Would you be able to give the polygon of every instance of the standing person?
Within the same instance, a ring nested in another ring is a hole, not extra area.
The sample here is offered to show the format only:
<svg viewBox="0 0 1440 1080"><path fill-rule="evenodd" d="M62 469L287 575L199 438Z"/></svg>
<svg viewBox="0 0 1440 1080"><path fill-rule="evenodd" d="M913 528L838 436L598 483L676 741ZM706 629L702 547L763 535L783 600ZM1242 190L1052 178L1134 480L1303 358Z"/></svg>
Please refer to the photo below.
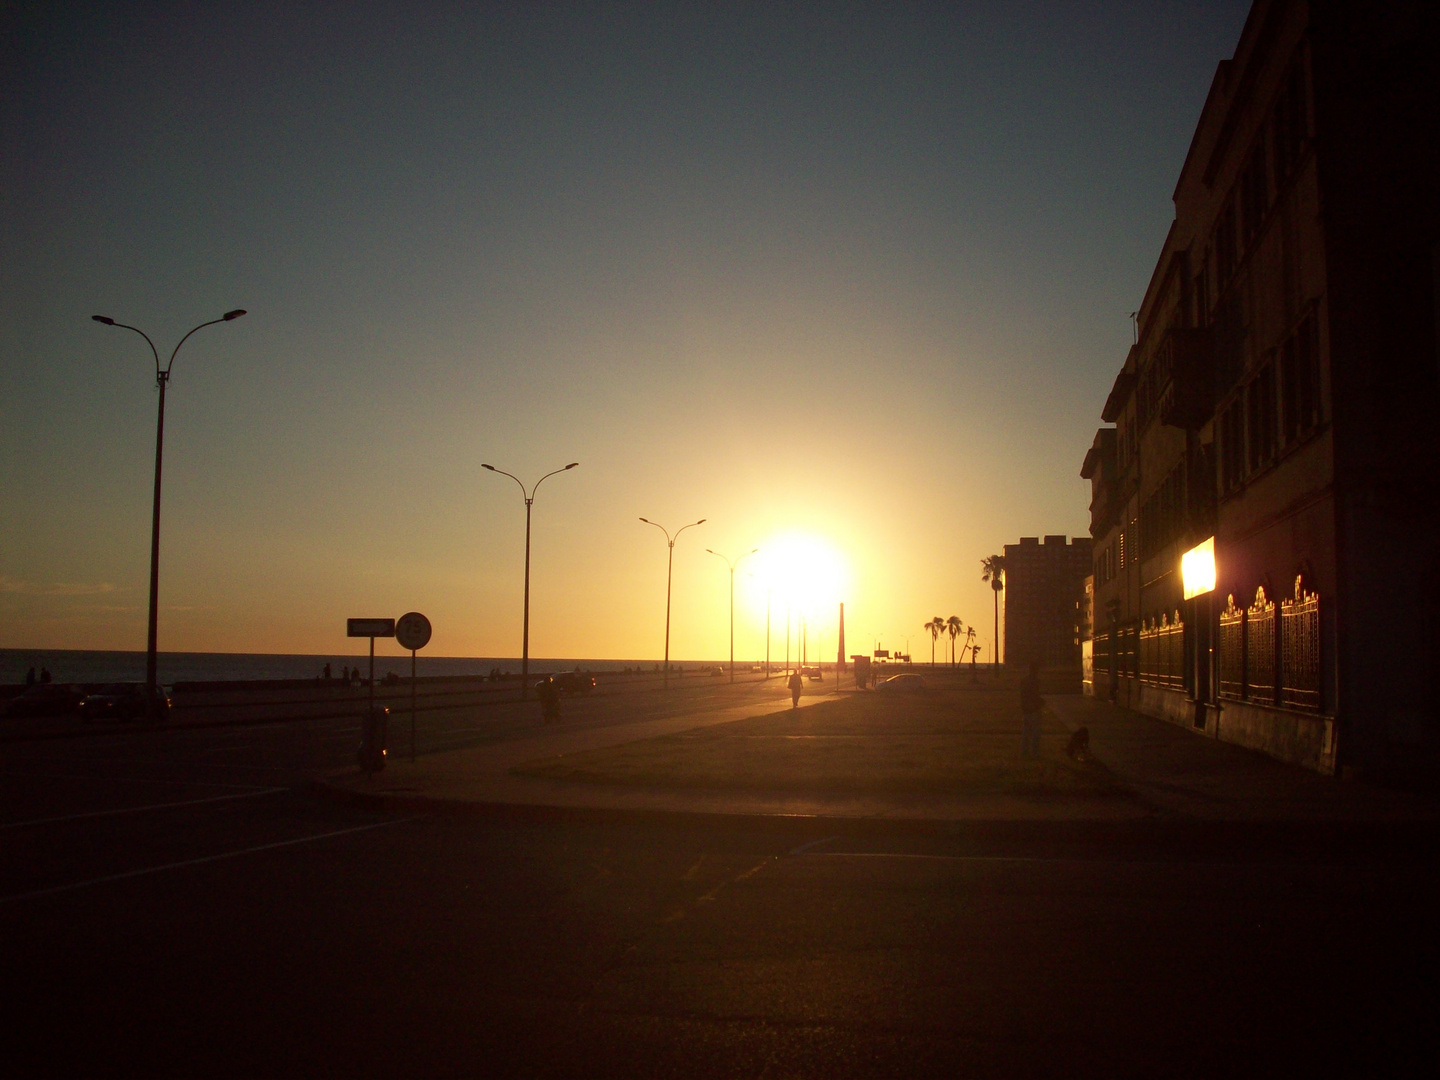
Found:
<svg viewBox="0 0 1440 1080"><path fill-rule="evenodd" d="M544 722L557 722L560 717L560 711L559 692L551 677L547 677L537 686L537 695L542 705L542 714Z"/></svg>
<svg viewBox="0 0 1440 1080"><path fill-rule="evenodd" d="M48 684L52 682L52 676L48 668L49 667L42 666L39 677L39 682L42 684Z"/></svg>
<svg viewBox="0 0 1440 1080"><path fill-rule="evenodd" d="M331 665L328 661L324 666L323 673L323 677L326 682L330 681L332 677L332 672Z"/></svg>
<svg viewBox="0 0 1440 1080"><path fill-rule="evenodd" d="M1038 671L1038 662L1032 661L1029 666L1029 673L1022 679L1020 689L1022 717L1022 756L1028 758L1039 758L1039 750L1041 715L1043 708L1043 700L1040 693Z"/></svg>
<svg viewBox="0 0 1440 1080"><path fill-rule="evenodd" d="M28 668L26 676L26 686L28 687L33 686L36 682L36 670L33 665Z"/></svg>
<svg viewBox="0 0 1440 1080"><path fill-rule="evenodd" d="M797 708L803 687L803 680L800 673L797 669L791 676L787 684L792 696L792 708Z"/></svg>

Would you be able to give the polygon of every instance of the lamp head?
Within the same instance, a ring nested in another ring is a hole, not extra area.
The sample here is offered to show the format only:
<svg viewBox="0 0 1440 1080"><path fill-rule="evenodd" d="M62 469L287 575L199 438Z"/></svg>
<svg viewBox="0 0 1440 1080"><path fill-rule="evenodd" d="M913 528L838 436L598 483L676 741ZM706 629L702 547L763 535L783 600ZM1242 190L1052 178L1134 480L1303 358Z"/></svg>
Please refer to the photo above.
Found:
<svg viewBox="0 0 1440 1080"><path fill-rule="evenodd" d="M244 309L236 309L225 313L222 317L223 321L231 321L239 317L244 316L248 312Z"/></svg>
<svg viewBox="0 0 1440 1080"><path fill-rule="evenodd" d="M642 516L638 519L645 523L652 523L647 519Z"/></svg>
<svg viewBox="0 0 1440 1080"><path fill-rule="evenodd" d="M101 315L92 315L91 318L95 321L107 325L114 325L114 321L112 318Z"/></svg>
<svg viewBox="0 0 1440 1080"><path fill-rule="evenodd" d="M494 467L489 464L482 464L482 468L491 471L495 471Z"/></svg>
<svg viewBox="0 0 1440 1080"><path fill-rule="evenodd" d="M700 519L695 523L696 525L704 523L707 519Z"/></svg>
<svg viewBox="0 0 1440 1080"><path fill-rule="evenodd" d="M565 470L573 469L578 466L579 462L573 462L566 465Z"/></svg>

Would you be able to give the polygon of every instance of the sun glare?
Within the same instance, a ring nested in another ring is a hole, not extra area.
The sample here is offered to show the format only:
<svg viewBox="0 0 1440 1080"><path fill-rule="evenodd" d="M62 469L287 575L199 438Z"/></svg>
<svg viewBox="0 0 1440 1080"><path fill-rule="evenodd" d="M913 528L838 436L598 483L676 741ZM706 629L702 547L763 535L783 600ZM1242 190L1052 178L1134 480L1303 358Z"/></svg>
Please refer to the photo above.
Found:
<svg viewBox="0 0 1440 1080"><path fill-rule="evenodd" d="M785 533L760 543L754 580L763 605L765 591L769 590L775 604L791 606L797 613L812 616L828 616L844 598L850 584L849 567L844 557L827 541L809 534Z"/></svg>

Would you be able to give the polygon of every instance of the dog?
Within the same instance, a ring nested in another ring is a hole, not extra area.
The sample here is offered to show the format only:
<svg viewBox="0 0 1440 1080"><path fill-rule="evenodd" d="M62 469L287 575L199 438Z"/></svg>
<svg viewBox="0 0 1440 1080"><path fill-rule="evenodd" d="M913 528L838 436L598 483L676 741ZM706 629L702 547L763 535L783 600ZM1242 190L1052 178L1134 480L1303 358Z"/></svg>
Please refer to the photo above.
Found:
<svg viewBox="0 0 1440 1080"><path fill-rule="evenodd" d="M1088 727L1082 726L1073 732L1067 745L1066 751L1069 757L1080 762L1087 761L1090 755Z"/></svg>

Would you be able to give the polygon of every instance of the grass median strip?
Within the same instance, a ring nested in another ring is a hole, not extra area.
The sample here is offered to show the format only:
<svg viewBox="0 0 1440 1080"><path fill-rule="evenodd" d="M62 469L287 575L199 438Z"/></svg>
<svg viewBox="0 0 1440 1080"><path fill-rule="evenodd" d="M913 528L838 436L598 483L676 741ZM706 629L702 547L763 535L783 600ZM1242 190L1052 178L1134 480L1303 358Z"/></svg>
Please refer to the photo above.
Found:
<svg viewBox="0 0 1440 1080"><path fill-rule="evenodd" d="M528 761L510 769L514 775L597 785L676 789L788 790L838 793L975 793L1099 795L1121 793L1102 768L1070 760L1063 752L1068 733L1052 716L1047 716L1039 760L1021 759L1018 704L1012 692L958 694L938 691L914 696L859 694L806 707L604 748Z"/></svg>

